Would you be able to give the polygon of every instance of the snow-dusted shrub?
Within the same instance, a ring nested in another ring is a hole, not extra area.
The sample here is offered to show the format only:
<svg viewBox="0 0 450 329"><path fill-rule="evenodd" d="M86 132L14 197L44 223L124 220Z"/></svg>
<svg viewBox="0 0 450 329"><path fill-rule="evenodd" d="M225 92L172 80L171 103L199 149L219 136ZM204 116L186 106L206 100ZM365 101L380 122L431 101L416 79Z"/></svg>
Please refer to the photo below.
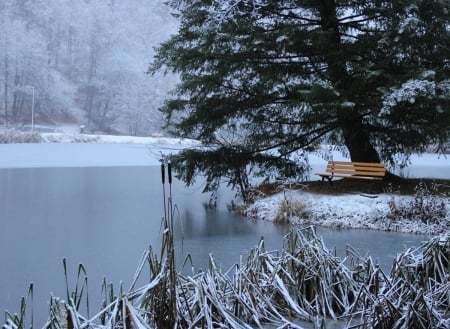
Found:
<svg viewBox="0 0 450 329"><path fill-rule="evenodd" d="M394 196L390 201L389 204L390 211L387 217L393 221L403 219L418 220L427 223L437 222L446 218L446 207L444 199L439 193L437 184L432 184L430 188L423 182L420 182L415 188L415 193L413 199L406 201L397 201Z"/></svg>
<svg viewBox="0 0 450 329"><path fill-rule="evenodd" d="M22 132L12 129L6 129L4 130L0 130L0 144L17 143L38 143L42 141L41 137L38 133L34 132Z"/></svg>
<svg viewBox="0 0 450 329"><path fill-rule="evenodd" d="M290 223L292 218L309 218L309 212L307 209L305 202L297 199L293 199L286 196L280 203L274 221L278 223Z"/></svg>
<svg viewBox="0 0 450 329"><path fill-rule="evenodd" d="M305 202L297 198L290 197L292 190L284 185L280 185L277 190L282 192L283 196L279 201L276 211L275 216L273 220L277 223L292 223L292 219L302 219L310 217L310 213ZM308 187L300 185L295 185L296 190L304 190Z"/></svg>

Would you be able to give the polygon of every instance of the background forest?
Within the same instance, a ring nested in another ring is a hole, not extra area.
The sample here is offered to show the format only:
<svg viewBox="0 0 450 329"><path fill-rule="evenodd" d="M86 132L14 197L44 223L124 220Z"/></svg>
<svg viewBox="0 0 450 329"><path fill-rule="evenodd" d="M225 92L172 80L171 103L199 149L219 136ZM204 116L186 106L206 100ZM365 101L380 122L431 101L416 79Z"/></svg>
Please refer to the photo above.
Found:
<svg viewBox="0 0 450 329"><path fill-rule="evenodd" d="M161 0L81 0L77 1L69 0L50 1L46 0L0 0L0 125L6 124L17 126L30 125L33 91L35 96L34 119L36 126L85 125L88 131L142 135L159 131L162 122L157 109L174 85L175 77L161 73L151 76L146 73L154 52L153 48L166 39L177 29L177 23Z"/></svg>

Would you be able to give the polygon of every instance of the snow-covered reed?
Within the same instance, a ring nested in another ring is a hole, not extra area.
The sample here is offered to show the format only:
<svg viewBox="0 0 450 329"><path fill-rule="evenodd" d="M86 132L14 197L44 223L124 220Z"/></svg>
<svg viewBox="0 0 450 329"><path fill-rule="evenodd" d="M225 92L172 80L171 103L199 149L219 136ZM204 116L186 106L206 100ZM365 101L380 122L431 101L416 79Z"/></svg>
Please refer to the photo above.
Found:
<svg viewBox="0 0 450 329"><path fill-rule="evenodd" d="M112 285L103 285L104 302L100 311L93 316L89 316L89 299L87 293L87 275L81 265L78 272L79 281L73 291L67 290L66 301L56 298L50 299L49 318L45 329L95 329L130 328L142 329L161 328L260 328L268 326L282 328L301 328L299 320L311 321L311 325L322 323L322 319L340 319L350 328L448 328L450 323L450 233L430 240L419 248L406 250L395 259L391 272L387 274L368 257L362 258L349 246L347 259L343 260L335 256L316 235L313 227L292 231L286 236L282 250L275 252L266 251L263 238L248 256L224 273L211 256L208 268L189 276L183 275L175 269L171 216L163 220L164 236L160 255L156 255L151 248L144 253L130 290L124 291L121 286L115 294ZM24 322L26 303L22 301L21 313L14 316L8 313L3 329L21 329L27 326ZM148 282L136 289L136 283L148 270Z"/></svg>
<svg viewBox="0 0 450 329"><path fill-rule="evenodd" d="M400 328L404 329L411 328L450 328L450 232L430 240L418 248L409 249L402 253L395 259L391 272L388 277L378 269L366 271L365 282L361 287L361 291L353 311L354 315L361 313L360 324L352 328Z"/></svg>

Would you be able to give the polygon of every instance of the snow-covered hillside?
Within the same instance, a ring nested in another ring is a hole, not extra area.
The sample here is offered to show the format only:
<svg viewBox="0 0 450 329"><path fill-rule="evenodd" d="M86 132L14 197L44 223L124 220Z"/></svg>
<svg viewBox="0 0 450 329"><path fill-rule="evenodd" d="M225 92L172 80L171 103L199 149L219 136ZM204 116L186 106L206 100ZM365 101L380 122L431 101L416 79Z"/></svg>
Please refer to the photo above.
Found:
<svg viewBox="0 0 450 329"><path fill-rule="evenodd" d="M55 1L17 1L7 0L1 2L0 37L2 63L0 70L2 97L0 104L0 124L31 124L31 113L33 109L35 124L56 124L73 123L86 126L89 130L138 134L159 129L161 125L160 114L157 110L176 81L176 76L159 74L151 76L146 73L156 47L176 31L178 23L162 0L140 0L112 1L108 0L88 1L61 0Z"/></svg>

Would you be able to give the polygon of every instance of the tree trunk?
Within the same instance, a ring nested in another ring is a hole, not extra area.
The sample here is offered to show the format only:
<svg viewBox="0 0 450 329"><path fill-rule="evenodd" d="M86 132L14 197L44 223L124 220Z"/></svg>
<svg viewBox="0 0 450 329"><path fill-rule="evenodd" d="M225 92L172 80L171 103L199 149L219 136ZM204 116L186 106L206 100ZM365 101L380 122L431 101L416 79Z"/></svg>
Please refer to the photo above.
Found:
<svg viewBox="0 0 450 329"><path fill-rule="evenodd" d="M343 123L343 135L345 144L349 151L350 155L351 161L356 162L380 162L380 158L376 150L370 141L368 132L364 128L361 119L355 119L353 120L349 120L345 123Z"/></svg>
<svg viewBox="0 0 450 329"><path fill-rule="evenodd" d="M342 55L337 50L343 47L339 27L339 21L337 15L336 0L322 0L317 3L317 8L320 12L321 24L324 35L327 35L326 42L319 45L325 53L324 57L327 64L328 77L330 81L338 91L345 95L345 91L349 89L351 85L351 78L346 69L345 59L341 58ZM380 162L379 155L371 143L369 137L369 133L365 128L361 118L356 108L350 109L342 108L338 110L338 120L342 129L344 140L349 152L352 161L371 162Z"/></svg>
<svg viewBox="0 0 450 329"><path fill-rule="evenodd" d="M381 161L378 153L370 141L369 135L362 122L361 119L356 116L352 118L350 115L342 126L343 135L345 144L349 151L351 161L356 162L371 162L380 163ZM402 177L387 171L384 179L393 182L400 182L404 180Z"/></svg>

